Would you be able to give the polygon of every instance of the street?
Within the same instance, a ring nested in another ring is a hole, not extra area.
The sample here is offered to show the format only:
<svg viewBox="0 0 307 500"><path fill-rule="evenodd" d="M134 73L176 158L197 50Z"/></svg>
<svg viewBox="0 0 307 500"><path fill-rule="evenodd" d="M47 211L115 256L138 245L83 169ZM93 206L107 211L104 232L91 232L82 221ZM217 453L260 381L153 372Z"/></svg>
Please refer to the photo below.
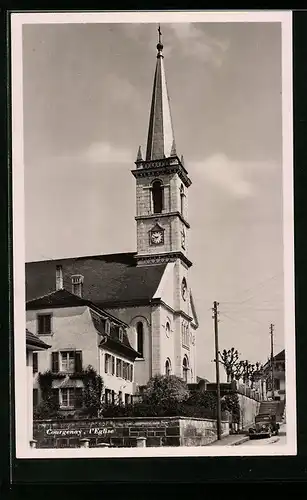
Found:
<svg viewBox="0 0 307 500"><path fill-rule="evenodd" d="M271 438L267 438L259 439L249 440L241 444L240 446L253 446L274 445L285 445L286 443L286 425L282 424L280 428L280 430L278 436L272 436Z"/></svg>

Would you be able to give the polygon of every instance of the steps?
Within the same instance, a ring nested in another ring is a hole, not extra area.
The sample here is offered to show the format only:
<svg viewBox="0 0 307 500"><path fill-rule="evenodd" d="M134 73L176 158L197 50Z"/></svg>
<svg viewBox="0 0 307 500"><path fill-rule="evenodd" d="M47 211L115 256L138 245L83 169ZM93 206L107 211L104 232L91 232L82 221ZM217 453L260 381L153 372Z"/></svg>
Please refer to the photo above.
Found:
<svg viewBox="0 0 307 500"><path fill-rule="evenodd" d="M258 414L275 414L277 422L281 422L283 419L285 411L285 402L283 401L262 401L260 405L260 406Z"/></svg>

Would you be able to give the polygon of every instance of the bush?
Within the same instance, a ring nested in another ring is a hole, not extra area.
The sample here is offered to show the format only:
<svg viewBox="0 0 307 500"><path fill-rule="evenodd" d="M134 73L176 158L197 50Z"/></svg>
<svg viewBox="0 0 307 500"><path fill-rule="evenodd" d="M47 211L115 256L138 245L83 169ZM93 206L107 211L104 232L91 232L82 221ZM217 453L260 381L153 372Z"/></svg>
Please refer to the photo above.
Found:
<svg viewBox="0 0 307 500"><path fill-rule="evenodd" d="M52 400L54 399L45 399L47 400L43 400L34 408L33 413L33 418L36 420L54 418L59 418L58 405Z"/></svg>
<svg viewBox="0 0 307 500"><path fill-rule="evenodd" d="M82 372L82 375L84 387L80 404L82 407L81 414L91 417L97 417L100 415L102 408L102 399L103 381L101 376L97 374L97 373L92 366L88 366L87 369Z"/></svg>
<svg viewBox="0 0 307 500"><path fill-rule="evenodd" d="M221 403L221 408L223 412L227 411L231 414L233 422L239 422L240 420L240 408L238 396L236 393L230 393L232 394L225 395L222 400Z"/></svg>
<svg viewBox="0 0 307 500"><path fill-rule="evenodd" d="M153 408L157 407L170 408L176 403L182 402L188 399L190 394L186 383L178 377L173 375L169 376L157 375L150 379L145 390L142 395L142 401L148 405L152 406Z"/></svg>

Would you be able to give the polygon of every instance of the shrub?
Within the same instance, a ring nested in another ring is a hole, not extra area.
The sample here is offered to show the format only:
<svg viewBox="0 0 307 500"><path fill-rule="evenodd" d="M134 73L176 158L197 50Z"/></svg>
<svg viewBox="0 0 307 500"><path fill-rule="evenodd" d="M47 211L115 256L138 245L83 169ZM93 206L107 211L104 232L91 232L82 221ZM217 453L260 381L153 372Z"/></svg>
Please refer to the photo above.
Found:
<svg viewBox="0 0 307 500"><path fill-rule="evenodd" d="M89 365L82 373L82 377L84 386L81 399L79 403L82 408L79 412L82 416L94 417L99 417L103 407L102 400L103 381L101 376L97 374L97 373L93 367Z"/></svg>
<svg viewBox="0 0 307 500"><path fill-rule="evenodd" d="M178 377L173 375L169 376L157 375L150 379L142 395L142 401L148 405L152 406L153 408L157 407L170 408L176 403L186 401L189 397L189 391L186 383Z"/></svg>

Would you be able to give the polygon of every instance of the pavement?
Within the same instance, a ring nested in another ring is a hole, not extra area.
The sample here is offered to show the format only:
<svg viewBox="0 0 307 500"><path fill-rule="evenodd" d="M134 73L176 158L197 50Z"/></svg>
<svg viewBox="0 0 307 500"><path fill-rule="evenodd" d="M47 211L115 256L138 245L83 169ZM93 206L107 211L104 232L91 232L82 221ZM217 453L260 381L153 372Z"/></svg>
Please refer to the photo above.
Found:
<svg viewBox="0 0 307 500"><path fill-rule="evenodd" d="M272 436L271 438L267 438L251 440L250 440L244 444L249 447L252 446L275 445L273 444L280 445L285 445L286 443L286 426L285 424L281 424L279 434L276 436Z"/></svg>
<svg viewBox="0 0 307 500"><path fill-rule="evenodd" d="M209 444L211 445L208 446L233 446L242 444L249 440L249 437L244 434L233 434L225 437L220 440L215 441Z"/></svg>
<svg viewBox="0 0 307 500"><path fill-rule="evenodd" d="M208 446L236 446L240 445L251 446L263 445L279 443L280 444L286 444L286 424L281 424L280 429L278 436L273 436L270 438L266 438L260 439L250 440L248 435L242 434L235 434L229 435L225 437L218 441L213 442Z"/></svg>

